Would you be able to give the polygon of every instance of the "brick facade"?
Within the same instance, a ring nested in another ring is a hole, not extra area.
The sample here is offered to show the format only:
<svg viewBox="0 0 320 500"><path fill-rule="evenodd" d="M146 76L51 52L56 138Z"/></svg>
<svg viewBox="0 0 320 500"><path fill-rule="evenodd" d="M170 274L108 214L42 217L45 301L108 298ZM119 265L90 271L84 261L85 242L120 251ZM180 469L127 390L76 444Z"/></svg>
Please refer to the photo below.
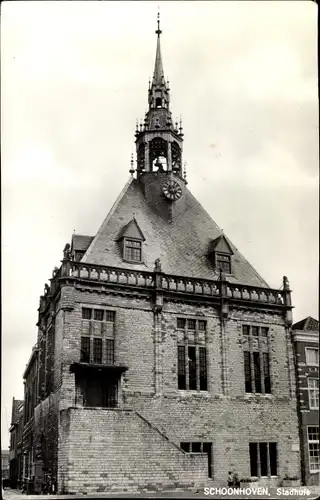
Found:
<svg viewBox="0 0 320 500"><path fill-rule="evenodd" d="M310 349L319 351L319 322L312 319L312 326L307 319L294 325L292 333L296 359L296 385L298 404L298 412L300 428L300 436L301 458L302 479L305 485L319 485L320 481L319 450L319 403L317 409L310 401L308 379L319 381L319 365L313 364L308 361L306 357L306 350ZM316 439L310 444L318 450L318 467L314 465L310 468L310 461L308 432L308 428L318 429L318 441L316 444Z"/></svg>
<svg viewBox="0 0 320 500"><path fill-rule="evenodd" d="M11 487L16 488L20 484L21 478L22 462L21 451L22 438L23 426L24 400L16 400L13 397L12 410L11 425L9 430L10 434L10 444L9 459L10 469L9 474Z"/></svg>

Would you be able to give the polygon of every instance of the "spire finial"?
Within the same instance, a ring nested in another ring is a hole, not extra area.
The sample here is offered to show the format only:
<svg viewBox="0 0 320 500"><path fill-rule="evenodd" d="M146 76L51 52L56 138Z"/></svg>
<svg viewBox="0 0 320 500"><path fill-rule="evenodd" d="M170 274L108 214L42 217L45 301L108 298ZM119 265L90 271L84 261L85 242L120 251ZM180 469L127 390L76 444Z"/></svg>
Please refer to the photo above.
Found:
<svg viewBox="0 0 320 500"><path fill-rule="evenodd" d="M157 19L157 30L155 32L158 36L159 39L160 35L163 32L160 29L160 13L158 10Z"/></svg>
<svg viewBox="0 0 320 500"><path fill-rule="evenodd" d="M184 165L183 172L183 176L185 183L186 185L187 183L187 173L186 171L187 163L185 160Z"/></svg>
<svg viewBox="0 0 320 500"><path fill-rule="evenodd" d="M134 156L132 152L131 156L130 167L129 173L131 174L132 177L135 171L134 168Z"/></svg>

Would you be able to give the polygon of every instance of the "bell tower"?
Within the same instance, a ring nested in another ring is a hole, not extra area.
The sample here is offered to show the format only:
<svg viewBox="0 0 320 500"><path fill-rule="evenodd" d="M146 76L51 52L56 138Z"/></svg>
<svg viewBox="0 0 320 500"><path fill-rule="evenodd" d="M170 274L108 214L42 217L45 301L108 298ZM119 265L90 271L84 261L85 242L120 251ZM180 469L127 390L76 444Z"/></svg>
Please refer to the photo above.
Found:
<svg viewBox="0 0 320 500"><path fill-rule="evenodd" d="M169 82L165 80L162 59L160 41L160 35L161 35L159 14L158 13L156 36L157 34L157 41L156 56L153 77L151 83L149 80L148 99L149 108L142 123L137 127L135 135L136 139L137 167L137 176L138 178L145 173L166 172L171 172L183 179L182 162L182 149L183 137L181 121L174 124L172 118L169 106L170 101L169 86Z"/></svg>
<svg viewBox="0 0 320 500"><path fill-rule="evenodd" d="M182 200L186 184L185 174L182 164L182 156L183 138L182 123L173 122L169 104L170 104L169 82L165 80L161 53L160 36L162 32L160 28L160 17L158 12L156 33L157 37L156 57L152 81L149 81L148 96L148 110L145 115L144 122L137 125L135 136L137 163L137 178L148 202L163 213L164 211L171 218L178 207L183 205ZM176 207L171 206L176 201Z"/></svg>

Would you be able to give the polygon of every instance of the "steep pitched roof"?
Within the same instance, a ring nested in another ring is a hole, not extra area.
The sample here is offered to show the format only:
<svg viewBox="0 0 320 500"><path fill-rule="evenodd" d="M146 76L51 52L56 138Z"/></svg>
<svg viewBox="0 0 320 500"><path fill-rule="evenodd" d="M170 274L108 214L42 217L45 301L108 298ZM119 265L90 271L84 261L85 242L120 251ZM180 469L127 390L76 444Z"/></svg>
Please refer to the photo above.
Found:
<svg viewBox="0 0 320 500"><path fill-rule="evenodd" d="M199 203L190 192L186 189L186 210L170 223L165 220L148 206L136 179L130 179L127 183L91 243L81 261L94 264L106 265L131 269L153 271L155 259L160 258L163 273L191 277L196 277L206 279L219 279L219 272L215 270L208 257L211 241L222 235L222 232ZM119 246L117 242L121 228L132 220L133 214L145 237L143 248L144 262L137 264L123 262ZM232 266L232 276L227 276L230 282L267 287L269 286L258 274L232 243L228 242L233 251Z"/></svg>
<svg viewBox="0 0 320 500"><path fill-rule="evenodd" d="M93 236L89 236L73 234L72 236L72 240L71 245L72 249L76 251L86 251L90 244L93 239Z"/></svg>
<svg viewBox="0 0 320 500"><path fill-rule="evenodd" d="M296 330L311 331L319 331L319 321L309 316L308 317L296 323L292 326L292 329Z"/></svg>
<svg viewBox="0 0 320 500"><path fill-rule="evenodd" d="M18 422L19 416L19 411L25 402L22 400L16 400L14 397L13 399L12 408L11 425L12 425Z"/></svg>

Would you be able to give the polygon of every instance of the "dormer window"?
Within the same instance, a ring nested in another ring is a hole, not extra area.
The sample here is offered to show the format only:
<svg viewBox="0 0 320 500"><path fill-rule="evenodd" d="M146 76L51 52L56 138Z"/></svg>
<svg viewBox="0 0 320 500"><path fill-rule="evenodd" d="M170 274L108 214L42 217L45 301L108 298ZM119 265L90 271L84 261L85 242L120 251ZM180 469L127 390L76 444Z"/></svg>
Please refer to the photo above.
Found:
<svg viewBox="0 0 320 500"><path fill-rule="evenodd" d="M124 238L124 259L128 261L135 262L141 262L142 258L142 242L140 241Z"/></svg>
<svg viewBox="0 0 320 500"><path fill-rule="evenodd" d="M231 247L228 241L224 235L220 235L220 236L211 242L209 252L209 257L215 268L218 271L222 270L225 274L232 274L232 258L233 252Z"/></svg>
<svg viewBox="0 0 320 500"><path fill-rule="evenodd" d="M216 268L223 271L228 274L232 273L231 272L231 256L226 254L218 253L216 253Z"/></svg>
<svg viewBox="0 0 320 500"><path fill-rule="evenodd" d="M117 240L119 244L123 260L133 263L138 263L142 262L142 245L145 239L141 230L135 218L135 216L131 221L122 228L119 235Z"/></svg>

